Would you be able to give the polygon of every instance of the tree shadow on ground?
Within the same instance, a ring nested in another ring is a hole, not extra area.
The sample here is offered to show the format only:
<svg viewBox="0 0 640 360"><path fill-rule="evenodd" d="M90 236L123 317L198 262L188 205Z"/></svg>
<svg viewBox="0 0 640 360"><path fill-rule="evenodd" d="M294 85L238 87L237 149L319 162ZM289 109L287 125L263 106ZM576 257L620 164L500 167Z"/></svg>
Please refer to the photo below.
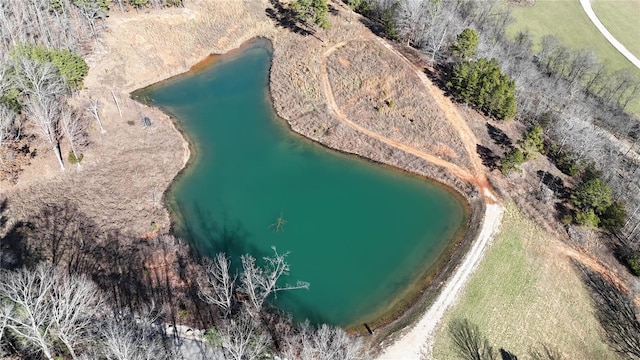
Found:
<svg viewBox="0 0 640 360"><path fill-rule="evenodd" d="M277 0L269 0L273 8L266 8L266 15L276 23L276 25L289 30L297 34L305 36L313 34L311 32L303 28L298 25L298 21L294 18L290 10L284 6Z"/></svg>
<svg viewBox="0 0 640 360"><path fill-rule="evenodd" d="M510 150L513 148L513 144L509 136L500 129L494 126L487 122L486 124L487 130L489 135L496 145L502 146L504 148Z"/></svg>
<svg viewBox="0 0 640 360"><path fill-rule="evenodd" d="M166 322L176 322L201 325L210 324L215 315L212 308L199 300L195 280L203 271L184 241L169 235L142 238L114 231L103 231L71 202L60 204L44 204L39 211L13 231L9 242L3 240L3 246L10 243L11 249L21 261L19 265L32 266L39 262L45 262L71 273L87 275L109 296L114 307L126 309L136 312L153 307L161 310Z"/></svg>
<svg viewBox="0 0 640 360"><path fill-rule="evenodd" d="M559 199L564 200L568 200L570 196L570 189L564 185L564 183L561 178L550 173L542 170L537 170L537 176L541 183L548 187Z"/></svg>
<svg viewBox="0 0 640 360"><path fill-rule="evenodd" d="M492 150L477 143L476 150L482 161L483 165L487 167L492 170L497 168L497 164L500 159L500 157L496 155Z"/></svg>
<svg viewBox="0 0 640 360"><path fill-rule="evenodd" d="M517 356L514 354L508 351L503 348L500 348L499 351L500 355L502 360L518 360Z"/></svg>
<svg viewBox="0 0 640 360"><path fill-rule="evenodd" d="M640 358L640 324L635 304L632 295L615 284L613 280L601 272L592 269L574 260L574 266L578 269L583 281L589 292L594 305L595 315L604 331L605 337L610 346L619 354L626 358Z"/></svg>

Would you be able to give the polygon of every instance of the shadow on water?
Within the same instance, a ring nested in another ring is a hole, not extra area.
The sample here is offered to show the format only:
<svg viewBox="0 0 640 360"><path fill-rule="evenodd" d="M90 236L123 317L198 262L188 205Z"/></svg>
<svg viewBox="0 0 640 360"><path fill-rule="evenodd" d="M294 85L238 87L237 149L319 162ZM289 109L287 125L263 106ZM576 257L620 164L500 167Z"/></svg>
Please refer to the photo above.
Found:
<svg viewBox="0 0 640 360"><path fill-rule="evenodd" d="M221 217L214 216L211 212L194 202L189 206L177 201L175 208L179 218L176 225L175 234L187 240L195 251L201 256L211 257L217 253L223 252L232 258L232 263L236 264L236 268L240 263L240 255L249 254L259 259L270 254L260 249L250 241L252 234L247 231L240 220L231 219L224 210Z"/></svg>
<svg viewBox="0 0 640 360"><path fill-rule="evenodd" d="M300 291L308 291L306 290L298 290L296 291L287 291L277 294L277 297L280 302L290 305L289 307L298 309L299 313L305 314L306 319L313 324L326 324L331 323L330 319L326 316L322 316L320 312L312 306L302 301L302 297L297 293Z"/></svg>

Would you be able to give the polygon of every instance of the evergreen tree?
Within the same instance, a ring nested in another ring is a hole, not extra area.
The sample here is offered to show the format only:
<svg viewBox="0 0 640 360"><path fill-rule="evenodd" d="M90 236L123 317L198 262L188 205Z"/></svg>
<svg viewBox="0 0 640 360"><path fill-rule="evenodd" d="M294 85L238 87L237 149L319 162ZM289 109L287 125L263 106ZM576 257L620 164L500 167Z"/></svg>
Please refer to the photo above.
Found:
<svg viewBox="0 0 640 360"><path fill-rule="evenodd" d="M331 28L327 18L328 8L327 0L296 0L291 5L291 9L293 10L295 18L311 26L317 26L323 29Z"/></svg>
<svg viewBox="0 0 640 360"><path fill-rule="evenodd" d="M544 147L544 142L542 137L543 131L542 127L540 125L536 125L525 133L521 143L526 153L526 158L531 158L534 152L542 152Z"/></svg>
<svg viewBox="0 0 640 360"><path fill-rule="evenodd" d="M470 61L466 60L455 66L451 78L447 84L453 91L461 101L472 104L482 110L489 115L499 119L508 119L513 117L516 113L515 82L510 79L508 75L503 74L498 63L495 59L489 60L482 58L476 61Z"/></svg>
<svg viewBox="0 0 640 360"><path fill-rule="evenodd" d="M525 162L525 157L523 152L519 148L515 148L507 153L503 159L501 160L500 169L503 174L507 174L513 170L520 172L521 171L517 166Z"/></svg>
<svg viewBox="0 0 640 360"><path fill-rule="evenodd" d="M11 53L12 57L16 60L26 58L31 60L39 64L50 63L55 67L65 80L68 86L74 89L78 89L82 87L83 78L88 74L88 66L82 57L66 49L47 49L40 45L19 45L14 48Z"/></svg>
<svg viewBox="0 0 640 360"><path fill-rule="evenodd" d="M600 217L602 226L610 230L615 230L624 226L627 216L627 211L623 202L615 201L609 206L607 208Z"/></svg>
<svg viewBox="0 0 640 360"><path fill-rule="evenodd" d="M477 32L470 28L466 28L458 35L456 39L456 43L452 47L452 53L457 59L462 60L471 59L476 56L479 40L479 36Z"/></svg>
<svg viewBox="0 0 640 360"><path fill-rule="evenodd" d="M592 209L598 213L604 213L611 204L611 189L609 185L603 182L598 178L583 181L575 190L574 189L572 202L581 209Z"/></svg>

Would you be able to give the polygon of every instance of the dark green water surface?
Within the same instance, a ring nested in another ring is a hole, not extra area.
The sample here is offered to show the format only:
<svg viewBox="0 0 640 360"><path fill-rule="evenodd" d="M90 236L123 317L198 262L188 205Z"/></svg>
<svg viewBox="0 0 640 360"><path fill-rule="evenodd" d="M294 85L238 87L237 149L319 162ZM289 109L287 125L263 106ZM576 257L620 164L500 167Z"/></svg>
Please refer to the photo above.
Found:
<svg viewBox="0 0 640 360"><path fill-rule="evenodd" d="M193 161L171 188L167 198L174 214L176 234L187 238L200 250L208 254L223 250L234 256L247 252L259 257L272 253L270 246L276 246L279 252L289 251L290 276L284 281L294 283L298 279L310 282L310 289L279 294L275 303L300 320L308 318L313 322L327 322L340 325L351 325L374 320L386 311L428 272L465 225L467 217L465 203L450 191L432 182L354 157L332 151L293 134L273 112L268 95L268 79L271 54L266 40L257 40L231 55L221 57L209 68L172 79L145 90L141 94L177 118L180 125L192 142L194 153ZM281 216L287 223L276 233L270 226Z"/></svg>

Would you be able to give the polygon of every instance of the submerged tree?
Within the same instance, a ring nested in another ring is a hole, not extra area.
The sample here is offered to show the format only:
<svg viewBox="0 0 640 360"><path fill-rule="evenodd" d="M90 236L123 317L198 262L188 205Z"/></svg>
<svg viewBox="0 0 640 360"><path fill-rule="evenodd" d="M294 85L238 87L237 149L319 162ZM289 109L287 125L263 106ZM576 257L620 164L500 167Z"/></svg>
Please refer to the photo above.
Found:
<svg viewBox="0 0 640 360"><path fill-rule="evenodd" d="M286 260L287 253L279 254L273 246L274 256L263 257L264 265L261 267L256 264L256 259L248 254L241 257L243 271L240 277L241 282L238 290L246 297L247 310L251 316L256 317L261 311L266 299L271 295L281 291L299 289L308 289L310 283L299 281L294 285L278 285L278 280L283 276L289 275L290 267Z"/></svg>

